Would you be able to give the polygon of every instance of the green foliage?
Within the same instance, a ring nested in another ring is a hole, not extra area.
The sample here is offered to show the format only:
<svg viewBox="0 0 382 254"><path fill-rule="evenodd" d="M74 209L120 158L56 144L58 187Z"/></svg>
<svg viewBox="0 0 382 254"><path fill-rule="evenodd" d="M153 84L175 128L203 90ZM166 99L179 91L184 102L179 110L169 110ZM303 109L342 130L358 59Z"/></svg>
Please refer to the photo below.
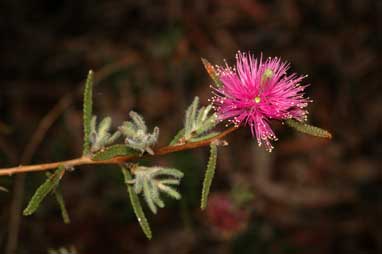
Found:
<svg viewBox="0 0 382 254"><path fill-rule="evenodd" d="M61 164L56 171L41 185L39 187L34 194L30 200L27 206L23 211L23 215L27 216L33 214L38 208L40 204L47 195L57 186L63 175L65 171L65 167Z"/></svg>
<svg viewBox="0 0 382 254"><path fill-rule="evenodd" d="M191 142L196 142L212 138L220 134L220 132L213 132L209 133L200 137L195 137L190 139Z"/></svg>
<svg viewBox="0 0 382 254"><path fill-rule="evenodd" d="M210 147L210 155L206 170L204 179L203 184L201 199L201 209L204 210L207 206L208 197L215 172L217 157L217 144L211 142Z"/></svg>
<svg viewBox="0 0 382 254"><path fill-rule="evenodd" d="M125 166L121 165L120 165L124 177L124 181L127 187L131 204L132 204L133 209L139 223L142 229L142 230L148 239L152 239L152 232L150 226L142 208L139 198L133 187L129 183L133 180L131 175L129 171Z"/></svg>
<svg viewBox="0 0 382 254"><path fill-rule="evenodd" d="M117 144L108 147L98 152L93 155L92 160L98 161L103 160L108 160L118 156L138 155L138 153L134 150L130 148L123 144Z"/></svg>
<svg viewBox="0 0 382 254"><path fill-rule="evenodd" d="M185 121L185 138L188 139L189 139L196 126L196 113L198 108L199 102L199 98L197 97L195 97L192 103L188 108L186 112Z"/></svg>
<svg viewBox="0 0 382 254"><path fill-rule="evenodd" d="M129 147L136 150L140 151L142 153L147 152L150 154L154 154L154 153L151 147L156 143L159 135L159 128L155 127L152 133L147 133L147 127L142 117L137 113L131 110L129 114L132 120L133 121L125 121L121 127L119 127L120 132L125 136L125 144Z"/></svg>
<svg viewBox="0 0 382 254"><path fill-rule="evenodd" d="M164 203L160 197L160 191L175 199L179 200L181 196L177 190L169 185L180 185L180 180L183 176L182 172L178 170L173 168L153 167L147 167L136 165L132 166L132 171L135 177L130 183L134 185L134 190L136 194L143 193L144 198L147 204L151 211L155 214L157 213L157 207L164 208Z"/></svg>
<svg viewBox="0 0 382 254"><path fill-rule="evenodd" d="M192 103L188 108L185 115L185 125L184 130L179 131L170 144L175 144L182 139L186 142L193 142L207 139L213 136L208 133L213 127L215 127L218 122L216 113L210 114L211 108L212 110L212 105L208 105L207 107L201 107L198 111L199 98L195 97L194 101ZM215 133L216 135L219 133Z"/></svg>
<svg viewBox="0 0 382 254"><path fill-rule="evenodd" d="M331 133L325 130L305 123L299 122L293 119L289 119L285 121L287 125L297 130L298 131L314 136L324 138L332 138L332 137Z"/></svg>
<svg viewBox="0 0 382 254"><path fill-rule="evenodd" d="M214 113L210 114L213 105L209 105L206 107L201 107L198 111L199 97L195 97L192 103L186 111L185 118L185 127L178 132L169 144L170 146L182 144L188 142L195 142L208 139L219 134L218 132L210 133L209 132L212 128L216 126L218 122L217 119L217 115Z"/></svg>
<svg viewBox="0 0 382 254"><path fill-rule="evenodd" d="M97 129L96 123L97 117L95 116L94 115L91 121L91 130L90 134L91 150L92 153L96 152L105 148L105 146L109 145L115 142L121 135L120 131L116 131L113 135L111 135L110 130L112 121L110 117L105 117L99 124L98 128Z"/></svg>
<svg viewBox="0 0 382 254"><path fill-rule="evenodd" d="M222 86L222 82L221 82L215 69L206 59L202 58L201 59L203 64L207 72L213 81L217 88Z"/></svg>
<svg viewBox="0 0 382 254"><path fill-rule="evenodd" d="M93 71L90 70L88 74L87 79L85 84L83 100L83 122L84 134L83 155L88 155L90 151L90 133L91 129L92 107L92 96L93 90L92 92L93 82Z"/></svg>
<svg viewBox="0 0 382 254"><path fill-rule="evenodd" d="M171 146L175 145L180 142L181 138L183 138L185 133L185 130L183 129L179 130L178 132L169 144Z"/></svg>
<svg viewBox="0 0 382 254"><path fill-rule="evenodd" d="M70 223L70 219L65 203L61 190L60 191L58 186L54 191L55 198L59 205L62 217L63 220L65 224L69 224Z"/></svg>

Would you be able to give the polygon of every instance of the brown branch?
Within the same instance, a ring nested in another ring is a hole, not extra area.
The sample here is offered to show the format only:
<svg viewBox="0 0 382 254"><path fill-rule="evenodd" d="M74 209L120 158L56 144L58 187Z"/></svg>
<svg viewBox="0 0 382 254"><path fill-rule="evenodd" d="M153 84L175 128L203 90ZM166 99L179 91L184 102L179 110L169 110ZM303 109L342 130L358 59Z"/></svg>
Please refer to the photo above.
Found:
<svg viewBox="0 0 382 254"><path fill-rule="evenodd" d="M72 167L82 165L107 164L118 164L142 158L142 156L133 155L129 156L121 156L106 160L96 161L93 160L89 157L82 157L69 160L49 163L30 165L14 167L8 168L0 169L0 176L5 175L10 176L14 174L44 171L56 168L61 164L65 165L67 167ZM154 156L159 156L176 152L188 150L197 148L209 145L213 141L223 138L232 132L238 129L237 127L231 127L223 132L211 138L205 140L183 144L181 145L165 146L154 150ZM153 156L147 154L143 157Z"/></svg>
<svg viewBox="0 0 382 254"><path fill-rule="evenodd" d="M81 94L83 88L82 87L70 92L61 98L57 104L49 111L39 123L24 151L21 157L20 163L29 163L38 147L42 142L48 131L51 127L62 114L72 103L77 95ZM6 248L6 253L9 254L16 253L18 240L18 235L20 223L20 211L22 208L22 204L24 193L24 187L25 175L21 174L16 177L14 184L13 198L10 207L10 211L8 240ZM107 65L98 71L94 84L95 85L101 82L113 73L123 68L136 62L138 57L130 54L129 57L125 57L118 61L109 65Z"/></svg>

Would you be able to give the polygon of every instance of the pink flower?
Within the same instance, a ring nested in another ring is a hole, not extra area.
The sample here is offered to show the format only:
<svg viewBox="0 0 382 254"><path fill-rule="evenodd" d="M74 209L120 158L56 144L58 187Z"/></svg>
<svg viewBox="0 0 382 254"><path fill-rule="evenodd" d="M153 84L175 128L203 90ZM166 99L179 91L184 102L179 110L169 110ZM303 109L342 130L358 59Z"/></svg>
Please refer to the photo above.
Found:
<svg viewBox="0 0 382 254"><path fill-rule="evenodd" d="M277 140L277 139L269 124L269 119L283 120L293 118L299 121L304 121L308 112L305 109L310 100L304 97L303 92L306 86L301 86L300 83L304 77L294 73L290 75L286 73L289 68L289 64L280 60L279 58L269 58L264 61L261 56L259 60L255 58L252 54L238 52L236 55L236 67L232 68L226 64L226 66L217 66L217 74L222 84L220 87L214 87L215 92L212 100L220 121L227 119L236 126L243 125L249 125L253 136L256 136L259 146L264 145L267 150L271 151L273 147L269 140Z"/></svg>

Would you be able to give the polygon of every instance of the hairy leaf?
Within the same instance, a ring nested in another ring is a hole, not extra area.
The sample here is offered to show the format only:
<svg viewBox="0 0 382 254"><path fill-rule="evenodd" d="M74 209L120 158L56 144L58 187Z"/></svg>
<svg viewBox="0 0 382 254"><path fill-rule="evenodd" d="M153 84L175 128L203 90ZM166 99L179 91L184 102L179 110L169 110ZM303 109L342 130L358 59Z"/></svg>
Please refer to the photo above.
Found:
<svg viewBox="0 0 382 254"><path fill-rule="evenodd" d="M39 187L34 194L30 200L27 206L23 211L23 215L27 216L33 214L38 208L40 204L47 195L57 186L65 171L65 167L61 164L56 171L41 185Z"/></svg>
<svg viewBox="0 0 382 254"><path fill-rule="evenodd" d="M190 141L192 142L196 142L209 139L214 137L220 134L220 132L213 132L209 133L205 135L199 137L191 138Z"/></svg>
<svg viewBox="0 0 382 254"><path fill-rule="evenodd" d="M199 98L197 97L195 97L192 103L189 107L186 112L185 123L185 137L186 137L190 136L193 130L195 123L196 114L199 102Z"/></svg>
<svg viewBox="0 0 382 254"><path fill-rule="evenodd" d="M57 187L55 191L54 189L54 194L57 201L59 205L62 217L65 224L69 224L70 223L70 219L65 203L61 190L60 191Z"/></svg>
<svg viewBox="0 0 382 254"><path fill-rule="evenodd" d="M136 125L138 129L142 130L143 132L147 132L147 127L142 117L137 113L133 111L132 112L131 110L129 114L132 119Z"/></svg>
<svg viewBox="0 0 382 254"><path fill-rule="evenodd" d="M144 181L143 184L143 191L145 200L147 204L151 211L155 214L157 213L157 209L155 204L154 203L152 195L152 193L151 189L153 188L151 184L152 183L148 181Z"/></svg>
<svg viewBox="0 0 382 254"><path fill-rule="evenodd" d="M185 142L190 141L194 138L198 138L209 131L218 124L217 115L214 113L210 114L211 108L212 110L212 105L208 105L207 107L201 107L198 111L198 101L199 101L198 97L195 97L194 101L188 108L185 115L185 124L183 137Z"/></svg>
<svg viewBox="0 0 382 254"><path fill-rule="evenodd" d="M185 175L180 170L173 168L158 168L158 170L157 170L151 174L151 177L161 176L165 175L174 177L179 179L183 177Z"/></svg>
<svg viewBox="0 0 382 254"><path fill-rule="evenodd" d="M129 195L130 201L132 205L134 212L140 225L142 230L148 239L152 239L152 232L149 224L142 208L138 195L135 193L133 187L128 183L133 180L131 175L128 169L122 165L121 164L121 169L124 177L124 181L127 187L127 188Z"/></svg>
<svg viewBox="0 0 382 254"><path fill-rule="evenodd" d="M210 148L210 155L203 183L202 193L201 200L201 209L203 210L206 208L211 185L215 172L217 156L217 145L213 143L211 143Z"/></svg>
<svg viewBox="0 0 382 254"><path fill-rule="evenodd" d="M217 73L215 69L206 59L202 58L201 59L203 64L207 72L211 78L214 82L216 86L217 87L221 87L223 85L219 78Z"/></svg>
<svg viewBox="0 0 382 254"><path fill-rule="evenodd" d="M83 151L83 155L88 155L90 151L90 134L91 130L92 110L92 96L93 76L93 72L91 69L88 73L87 79L85 84L83 100L83 126L84 130Z"/></svg>
<svg viewBox="0 0 382 254"><path fill-rule="evenodd" d="M163 201L161 200L158 188L156 184L151 182L148 183L151 184L150 189L151 193L151 197L154 202L158 207L163 208L165 205Z"/></svg>
<svg viewBox="0 0 382 254"><path fill-rule="evenodd" d="M218 121L217 120L217 116L216 114L212 114L209 118L204 120L204 121L199 123L198 126L199 128L196 130L196 134L199 135L200 135L208 131L217 125Z"/></svg>
<svg viewBox="0 0 382 254"><path fill-rule="evenodd" d="M300 122L297 121L292 119L288 119L287 121L286 119L286 124L291 127L297 130L298 131L314 136L323 138L327 138L331 139L332 137L331 133L323 129L304 123Z"/></svg>
<svg viewBox="0 0 382 254"><path fill-rule="evenodd" d="M186 130L182 129L178 131L178 132L169 144L171 146L176 145L180 140L180 139L184 137L185 131Z"/></svg>
<svg viewBox="0 0 382 254"><path fill-rule="evenodd" d="M180 184L180 180L178 179L165 179L161 180L161 183L167 185L178 185Z"/></svg>
<svg viewBox="0 0 382 254"><path fill-rule="evenodd" d="M165 185L161 183L159 185L158 183L158 188L163 192L170 196L170 197L174 197L173 198L178 200L181 199L181 196L179 192L175 189L169 186Z"/></svg>
<svg viewBox="0 0 382 254"><path fill-rule="evenodd" d="M123 144L117 144L105 148L103 151L100 151L94 154L92 158L92 160L98 161L101 160L106 160L111 159L118 156L137 155L139 154L138 152L130 148Z"/></svg>

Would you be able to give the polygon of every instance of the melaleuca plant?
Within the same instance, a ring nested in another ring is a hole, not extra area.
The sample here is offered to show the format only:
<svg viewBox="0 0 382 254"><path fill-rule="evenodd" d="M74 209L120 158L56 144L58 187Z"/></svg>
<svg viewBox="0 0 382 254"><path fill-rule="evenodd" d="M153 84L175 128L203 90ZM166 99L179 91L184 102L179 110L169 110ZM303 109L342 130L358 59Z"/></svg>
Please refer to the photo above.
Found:
<svg viewBox="0 0 382 254"><path fill-rule="evenodd" d="M83 110L83 124L84 132L83 153L81 157L70 160L51 163L0 169L0 175L9 175L27 172L35 172L56 169L35 192L24 211L24 215L30 215L34 213L45 198L51 193L56 196L64 222L69 223L69 218L59 186L64 175L74 167L86 164L90 165L107 164L117 165L122 173L132 207L144 234L151 240L152 232L141 202L143 199L153 214L158 213L158 208L164 208L163 194L177 200L181 199L181 195L177 189L184 175L181 170L155 165L146 165L151 157L164 155L175 152L206 146L210 146L210 155L207 165L201 195L201 209L205 209L215 173L219 146L228 144L222 139L240 127L248 125L258 144L270 152L273 148L271 142L277 139L270 125L270 119L281 121L301 132L324 138L331 138L331 134L323 129L307 124L307 106L310 101L304 94L305 85L301 83L305 77L295 74L287 75L289 65L278 58L256 59L253 55L238 52L235 66L212 66L207 60L201 59L213 82L211 104L199 107L199 97L195 98L185 112L184 125L166 146L156 147L159 135L159 127L154 127L151 133L142 116L131 110L128 118L112 131L112 119L106 116L97 125L97 117L92 112L93 72L90 71L85 83ZM215 128L222 121L226 122L223 128Z"/></svg>

